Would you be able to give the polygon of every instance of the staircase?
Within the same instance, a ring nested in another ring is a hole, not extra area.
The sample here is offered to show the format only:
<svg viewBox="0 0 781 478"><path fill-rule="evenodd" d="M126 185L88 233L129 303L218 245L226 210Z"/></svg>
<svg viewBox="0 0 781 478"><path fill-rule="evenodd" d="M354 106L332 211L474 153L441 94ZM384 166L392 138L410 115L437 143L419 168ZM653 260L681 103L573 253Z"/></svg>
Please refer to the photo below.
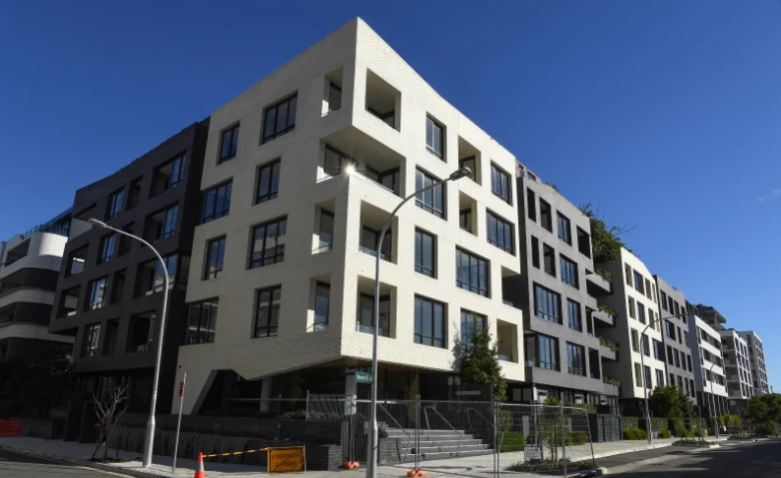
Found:
<svg viewBox="0 0 781 478"><path fill-rule="evenodd" d="M388 438L398 439L399 452L403 461L412 461L417 454L419 460L432 460L481 455L485 455L493 453L488 444L470 434L457 430L408 430L389 428L387 430ZM416 432L419 436L420 443L416 443ZM415 447L419 444L420 448Z"/></svg>

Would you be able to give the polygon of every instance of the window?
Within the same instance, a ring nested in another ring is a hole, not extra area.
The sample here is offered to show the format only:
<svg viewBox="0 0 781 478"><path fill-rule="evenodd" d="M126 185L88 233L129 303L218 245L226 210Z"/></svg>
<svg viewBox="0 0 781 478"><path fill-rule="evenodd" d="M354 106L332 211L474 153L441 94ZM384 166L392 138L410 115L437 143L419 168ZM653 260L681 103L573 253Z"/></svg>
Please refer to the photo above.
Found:
<svg viewBox="0 0 781 478"><path fill-rule="evenodd" d="M657 341L658 340L653 339L653 343L654 357L657 360L664 361L664 348L661 342Z"/></svg>
<svg viewBox="0 0 781 478"><path fill-rule="evenodd" d="M175 234L177 221L178 205L174 205L147 217L146 223L147 231L147 237L153 242L166 239L171 237Z"/></svg>
<svg viewBox="0 0 781 478"><path fill-rule="evenodd" d="M110 262L112 258L113 258L116 240L116 235L117 234L113 233L102 237L100 241L100 255L98 258L98 264Z"/></svg>
<svg viewBox="0 0 781 478"><path fill-rule="evenodd" d="M664 291L660 291L661 295L661 305L663 309L663 310L667 311L668 310L667 303L667 296L665 292Z"/></svg>
<svg viewBox="0 0 781 478"><path fill-rule="evenodd" d="M624 273L625 277L626 285L631 286L632 284L632 271L631 267L627 264L625 264L624 269Z"/></svg>
<svg viewBox="0 0 781 478"><path fill-rule="evenodd" d="M687 357L688 371L692 372L693 371L692 364L691 355L687 354Z"/></svg>
<svg viewBox="0 0 781 478"><path fill-rule="evenodd" d="M374 297L366 294L361 294L359 300L359 311L357 319L357 327L360 332L373 333L374 329ZM386 337L390 337L390 295L380 296L379 305L379 326L378 335Z"/></svg>
<svg viewBox="0 0 781 478"><path fill-rule="evenodd" d="M459 211L459 224L460 228L468 232L473 233L472 228L472 208L464 209Z"/></svg>
<svg viewBox="0 0 781 478"><path fill-rule="evenodd" d="M237 152L238 139L239 135L239 125L237 124L221 132L221 143L218 163L222 163L232 159L236 156Z"/></svg>
<svg viewBox="0 0 781 478"><path fill-rule="evenodd" d="M568 299L567 302L568 310L569 328L578 331L582 331L581 308L579 303Z"/></svg>
<svg viewBox="0 0 781 478"><path fill-rule="evenodd" d="M673 339L671 340L675 340L676 336L675 331L675 327L669 320L665 320L666 333L667 337Z"/></svg>
<svg viewBox="0 0 781 478"><path fill-rule="evenodd" d="M363 252L373 256L376 256L379 243L380 231L371 228L367 226L362 227L360 241L360 250ZM383 239L382 247L380 251L380 259L388 261L392 261L393 239L392 229L389 227Z"/></svg>
<svg viewBox="0 0 781 478"><path fill-rule="evenodd" d="M115 354L117 344L119 328L119 319L116 319L107 321L105 334L103 342L102 353L106 356L111 356Z"/></svg>
<svg viewBox="0 0 781 478"><path fill-rule="evenodd" d="M459 167L460 169L464 168L468 168L470 170L470 174L468 176L472 181L477 182L477 165L476 156L469 156L471 157L464 158L459 160Z"/></svg>
<svg viewBox="0 0 781 478"><path fill-rule="evenodd" d="M429 152L441 158L444 158L444 143L445 141L444 126L439 123L430 117L427 117L426 124L426 145Z"/></svg>
<svg viewBox="0 0 781 478"><path fill-rule="evenodd" d="M673 349L674 359L675 366L679 368L681 367L680 356L679 352L677 349Z"/></svg>
<svg viewBox="0 0 781 478"><path fill-rule="evenodd" d="M416 172L416 190L419 191L436 183L440 183L431 189L417 194L416 197L416 205L421 208L440 218L445 218L445 203L444 190L443 186L439 180L418 169Z"/></svg>
<svg viewBox="0 0 781 478"><path fill-rule="evenodd" d="M535 193L530 189L526 189L527 203L526 205L527 209L527 215L530 220L535 221L537 216L536 207L536 202Z"/></svg>
<svg viewBox="0 0 781 478"><path fill-rule="evenodd" d="M329 81L328 111L331 112L341 109L342 99L342 91L341 87L336 84L332 81Z"/></svg>
<svg viewBox="0 0 781 478"><path fill-rule="evenodd" d="M215 339L217 315L219 307L219 300L215 298L196 303L190 304L189 309L188 327L186 339L186 345L209 343L213 343Z"/></svg>
<svg viewBox="0 0 781 478"><path fill-rule="evenodd" d="M560 255L561 280L565 283L576 288L579 288L578 271L577 264L571 261L562 255Z"/></svg>
<svg viewBox="0 0 781 478"><path fill-rule="evenodd" d="M635 301L632 297L628 297L628 307L629 317L635 319L636 317L636 305Z"/></svg>
<svg viewBox="0 0 781 478"><path fill-rule="evenodd" d="M461 312L461 323L460 327L461 333L460 339L463 347L469 347L472 343L474 338L487 328L487 320L486 316L462 309Z"/></svg>
<svg viewBox="0 0 781 478"><path fill-rule="evenodd" d="M87 310L93 310L102 308L105 304L106 295L107 277L103 277L89 282L87 305L86 303Z"/></svg>
<svg viewBox="0 0 781 478"><path fill-rule="evenodd" d="M85 326L82 344L82 351L81 356L85 358L94 357L98 354L98 349L101 325L99 323Z"/></svg>
<svg viewBox="0 0 781 478"><path fill-rule="evenodd" d="M679 327L677 327L678 335L678 339L679 343L682 343L682 335L681 328Z"/></svg>
<svg viewBox="0 0 781 478"><path fill-rule="evenodd" d="M434 236L419 229L415 230L415 271L429 277L435 277L436 273L435 267L436 247L436 240Z"/></svg>
<svg viewBox="0 0 781 478"><path fill-rule="evenodd" d="M540 368L552 370L558 370L558 340L552 337L540 334L537 334L537 361L535 365Z"/></svg>
<svg viewBox="0 0 781 478"><path fill-rule="evenodd" d="M536 237L532 236L531 239L531 245L532 263L533 267L540 269L539 246L539 242Z"/></svg>
<svg viewBox="0 0 781 478"><path fill-rule="evenodd" d="M445 307L442 303L426 298L419 296L415 296L415 343L445 348Z"/></svg>
<svg viewBox="0 0 781 478"><path fill-rule="evenodd" d="M636 330L632 329L631 331L631 335L632 351L635 352L640 352L639 343L638 333Z"/></svg>
<svg viewBox="0 0 781 478"><path fill-rule="evenodd" d="M127 202L126 206L126 210L130 210L134 208L138 203L140 199L141 195L141 184L142 178L137 178L131 182L129 189L129 193Z"/></svg>
<svg viewBox="0 0 781 478"><path fill-rule="evenodd" d="M489 264L486 260L461 249L456 249L457 283L458 287L483 296L488 297L490 293L489 270Z"/></svg>
<svg viewBox="0 0 781 478"><path fill-rule="evenodd" d="M201 218L201 223L203 224L228 215L230 209L232 186L232 181L219 185L204 192L203 204Z"/></svg>
<svg viewBox="0 0 781 478"><path fill-rule="evenodd" d="M141 352L149 350L152 343L154 334L153 329L156 318L155 312L145 312L131 316L129 326L126 347L126 352Z"/></svg>
<svg viewBox="0 0 781 478"><path fill-rule="evenodd" d="M653 299L654 303L658 303L657 293L656 288L656 286L653 282L651 285L652 292L651 297Z"/></svg>
<svg viewBox="0 0 781 478"><path fill-rule="evenodd" d="M566 243L571 244L571 237L570 220L561 214L557 212L557 225L558 237L566 242Z"/></svg>
<svg viewBox="0 0 781 478"><path fill-rule="evenodd" d="M511 195L510 176L505 172L492 163L491 169L492 187L493 193L501 198L506 202L512 204Z"/></svg>
<svg viewBox="0 0 781 478"><path fill-rule="evenodd" d="M542 319L561 324L562 322L560 307L561 302L560 295L537 284L535 284L535 315Z"/></svg>
<svg viewBox="0 0 781 478"><path fill-rule="evenodd" d="M644 377L645 385L647 389L651 389L653 388L651 374L651 370L649 366L645 366L644 369Z"/></svg>
<svg viewBox="0 0 781 478"><path fill-rule="evenodd" d="M314 319L313 330L323 330L327 328L329 319L330 293L330 285L319 281L317 281L315 285L314 314Z"/></svg>
<svg viewBox="0 0 781 478"><path fill-rule="evenodd" d="M644 284L642 275L641 275L635 271L634 272L634 288L642 294L644 294Z"/></svg>
<svg viewBox="0 0 781 478"><path fill-rule="evenodd" d="M657 386L664 386L664 372L661 370L657 369L655 370L656 376L656 382Z"/></svg>
<svg viewBox="0 0 781 478"><path fill-rule="evenodd" d="M262 144L288 133L294 130L296 113L297 94L266 108L264 114L264 122L262 136Z"/></svg>
<svg viewBox="0 0 781 478"><path fill-rule="evenodd" d="M203 274L203 280L216 279L223 270L226 237L223 236L218 238L208 241L206 248L206 255L205 268Z"/></svg>
<svg viewBox="0 0 781 478"><path fill-rule="evenodd" d="M152 195L156 195L162 192L176 187L183 182L184 178L185 160L185 153L171 160L156 168L153 176Z"/></svg>
<svg viewBox="0 0 781 478"><path fill-rule="evenodd" d="M544 228L550 232L552 232L552 219L551 208L550 204L541 198L540 199L540 214L541 224Z"/></svg>
<svg viewBox="0 0 781 478"><path fill-rule="evenodd" d="M642 337L641 342L643 353L645 356L650 357L650 345L648 336L644 334Z"/></svg>
<svg viewBox="0 0 781 478"><path fill-rule="evenodd" d="M278 332L281 296L281 285L268 288L256 290L255 321L253 338L276 336Z"/></svg>
<svg viewBox="0 0 781 478"><path fill-rule="evenodd" d="M120 214L122 210L122 206L124 195L124 189L120 189L114 192L109 195L106 213L106 221L116 217Z"/></svg>
<svg viewBox="0 0 781 478"><path fill-rule="evenodd" d="M112 280L111 291L109 300L111 304L115 304L121 302L124 295L124 290L126 285L127 275L126 268L118 271L114 272Z"/></svg>
<svg viewBox="0 0 781 478"><path fill-rule="evenodd" d="M683 377L679 376L677 376L678 387L682 389L683 387Z"/></svg>
<svg viewBox="0 0 781 478"><path fill-rule="evenodd" d="M638 316L637 318L640 323L645 324L646 322L645 312L645 308L643 304L639 302L637 304L637 312Z"/></svg>
<svg viewBox="0 0 781 478"><path fill-rule="evenodd" d="M255 226L252 233L252 240L249 269L252 269L260 267L283 262L285 249L286 219L283 217L266 223Z"/></svg>
<svg viewBox="0 0 781 478"><path fill-rule="evenodd" d="M642 380L642 371L641 367L639 363L634 363L635 386L638 387L642 387L643 385Z"/></svg>
<svg viewBox="0 0 781 478"><path fill-rule="evenodd" d="M544 268L545 272L549 274L554 277L556 276L555 263L555 253L553 248L547 245L543 244L543 252Z"/></svg>
<svg viewBox="0 0 781 478"><path fill-rule="evenodd" d="M334 223L335 217L333 213L324 209L321 209L320 214L318 248L319 251L331 250L333 247Z"/></svg>
<svg viewBox="0 0 781 478"><path fill-rule="evenodd" d="M130 238L124 235L119 235L119 241L117 255L120 257L125 255L129 253L131 245L134 241ZM122 231L132 234L134 226L132 223L123 227Z"/></svg>
<svg viewBox="0 0 781 478"><path fill-rule="evenodd" d="M509 253L514 254L513 225L494 214L490 211L487 211L487 224L488 242L493 245Z"/></svg>
<svg viewBox="0 0 781 478"><path fill-rule="evenodd" d="M578 240L578 249L580 253L589 258L591 258L591 250L590 237L588 233L579 227L577 228Z"/></svg>
<svg viewBox="0 0 781 478"><path fill-rule="evenodd" d="M652 295L651 284L649 280L647 279L645 279L645 292L646 296L650 299L652 299Z"/></svg>
<svg viewBox="0 0 781 478"><path fill-rule="evenodd" d="M567 343L568 363L568 373L571 374L585 376L586 374L585 357L584 348L578 345Z"/></svg>
<svg viewBox="0 0 781 478"><path fill-rule="evenodd" d="M278 193L280 174L280 160L275 160L260 167L258 173L255 203L258 204L276 198Z"/></svg>
<svg viewBox="0 0 781 478"><path fill-rule="evenodd" d="M164 291L165 278L165 274L159 260L154 259L139 265L136 277L136 296L149 295ZM163 257L169 276L169 289L172 289L179 284L180 288L186 287L187 273L186 269L189 259L186 255L182 257L185 264L179 274L181 282L177 285L177 272L179 257L177 254L170 254Z"/></svg>
<svg viewBox="0 0 781 478"><path fill-rule="evenodd" d="M672 373L670 373L670 379L669 384L670 386L674 386L675 384L675 375Z"/></svg>

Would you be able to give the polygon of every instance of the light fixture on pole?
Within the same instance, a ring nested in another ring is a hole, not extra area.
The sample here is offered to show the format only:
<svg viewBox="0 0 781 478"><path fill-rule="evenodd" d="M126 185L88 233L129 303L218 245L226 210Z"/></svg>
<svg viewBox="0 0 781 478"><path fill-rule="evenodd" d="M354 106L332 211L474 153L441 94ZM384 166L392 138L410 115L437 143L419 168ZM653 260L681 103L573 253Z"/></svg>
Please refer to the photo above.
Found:
<svg viewBox="0 0 781 478"><path fill-rule="evenodd" d="M383 240L387 230L396 214L405 203L419 194L448 182L457 180L470 175L472 171L467 167L463 167L450 174L448 178L443 181L438 181L407 196L393 210L383 226L378 240L376 250L374 303L373 312L373 335L372 358L372 373L369 438L369 455L367 461L367 478L377 478L378 446L377 398L378 354L380 277L380 260Z"/></svg>
<svg viewBox="0 0 781 478"><path fill-rule="evenodd" d="M159 328L156 358L154 372L151 402L144 445L143 461L143 465L146 469L151 466L153 450L155 428L156 424L155 419L156 406L163 345L169 290L169 276L167 267L163 258L157 250L148 242L140 237L108 225L104 222L94 218L88 218L89 222L99 227L104 228L138 241L152 250L160 263L163 271L164 279L164 290L160 324Z"/></svg>

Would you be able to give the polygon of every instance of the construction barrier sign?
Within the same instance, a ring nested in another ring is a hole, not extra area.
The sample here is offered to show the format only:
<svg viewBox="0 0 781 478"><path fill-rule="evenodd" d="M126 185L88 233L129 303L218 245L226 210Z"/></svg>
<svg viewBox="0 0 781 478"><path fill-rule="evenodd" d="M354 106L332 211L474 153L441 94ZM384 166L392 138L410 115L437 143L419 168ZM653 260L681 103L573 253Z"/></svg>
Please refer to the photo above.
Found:
<svg viewBox="0 0 781 478"><path fill-rule="evenodd" d="M305 446L296 446L298 447L267 448L267 466L268 474L303 473L306 471Z"/></svg>

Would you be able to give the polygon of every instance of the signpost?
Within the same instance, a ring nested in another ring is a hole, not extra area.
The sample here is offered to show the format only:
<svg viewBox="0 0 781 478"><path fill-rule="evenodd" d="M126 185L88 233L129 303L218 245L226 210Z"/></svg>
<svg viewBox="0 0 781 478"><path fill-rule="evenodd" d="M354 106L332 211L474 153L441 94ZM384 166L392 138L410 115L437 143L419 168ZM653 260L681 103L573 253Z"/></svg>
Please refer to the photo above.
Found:
<svg viewBox="0 0 781 478"><path fill-rule="evenodd" d="M524 456L524 461L533 464L538 464L542 462L542 448L538 446L531 446L527 445L523 450Z"/></svg>
<svg viewBox="0 0 781 478"><path fill-rule="evenodd" d="M267 451L268 455L267 460L267 470L268 474L294 473L302 473L306 471L305 460L305 447L302 446L298 447L270 448Z"/></svg>
<svg viewBox="0 0 781 478"><path fill-rule="evenodd" d="M178 449L181 421L183 405L183 400L186 378L186 372L185 372L182 380L179 384L178 392L180 399L180 405L179 409L177 426L174 452L173 456L172 473L175 473Z"/></svg>
<svg viewBox="0 0 781 478"><path fill-rule="evenodd" d="M355 378L357 383L372 383L373 379L373 378L372 374L368 372L356 371L355 372Z"/></svg>

